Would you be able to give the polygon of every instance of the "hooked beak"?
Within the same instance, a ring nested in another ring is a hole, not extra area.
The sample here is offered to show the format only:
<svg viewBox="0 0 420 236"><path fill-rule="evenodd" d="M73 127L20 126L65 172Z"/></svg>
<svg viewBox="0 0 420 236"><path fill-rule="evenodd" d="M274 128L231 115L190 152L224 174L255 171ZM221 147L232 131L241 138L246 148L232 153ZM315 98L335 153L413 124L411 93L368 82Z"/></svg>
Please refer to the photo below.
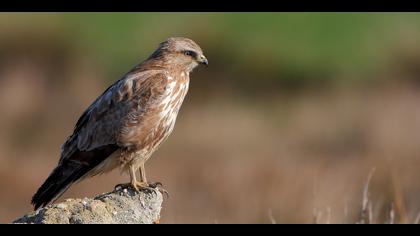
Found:
<svg viewBox="0 0 420 236"><path fill-rule="evenodd" d="M208 66L208 62L207 58L203 55L201 55L198 60L199 63L204 65Z"/></svg>

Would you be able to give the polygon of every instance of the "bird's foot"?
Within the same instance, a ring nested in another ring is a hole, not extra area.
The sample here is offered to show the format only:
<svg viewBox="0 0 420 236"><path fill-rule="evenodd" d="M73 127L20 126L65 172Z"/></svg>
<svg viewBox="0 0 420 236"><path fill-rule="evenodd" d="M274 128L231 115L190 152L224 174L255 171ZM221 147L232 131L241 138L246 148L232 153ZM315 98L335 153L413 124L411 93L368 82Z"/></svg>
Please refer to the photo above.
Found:
<svg viewBox="0 0 420 236"><path fill-rule="evenodd" d="M149 187L147 183L141 182L134 181L136 182L131 182L127 183L117 184L114 188L115 190L120 189L124 189L131 188L135 190L136 192L140 192L140 190L144 188L148 188Z"/></svg>
<svg viewBox="0 0 420 236"><path fill-rule="evenodd" d="M154 188L158 188L163 186L164 185L160 182L152 182L148 184L148 187Z"/></svg>
<svg viewBox="0 0 420 236"><path fill-rule="evenodd" d="M137 192L144 191L150 193L154 191L156 189L169 198L169 194L166 190L162 188L162 183L158 182L147 183L145 182L136 182L125 183L116 185L114 188L115 190L122 189L131 188L135 190Z"/></svg>
<svg viewBox="0 0 420 236"><path fill-rule="evenodd" d="M161 182L151 182L153 183L149 183L148 186L149 188L156 189L162 193L162 194L168 198L169 198L169 194L168 191L161 187L163 187L163 186Z"/></svg>

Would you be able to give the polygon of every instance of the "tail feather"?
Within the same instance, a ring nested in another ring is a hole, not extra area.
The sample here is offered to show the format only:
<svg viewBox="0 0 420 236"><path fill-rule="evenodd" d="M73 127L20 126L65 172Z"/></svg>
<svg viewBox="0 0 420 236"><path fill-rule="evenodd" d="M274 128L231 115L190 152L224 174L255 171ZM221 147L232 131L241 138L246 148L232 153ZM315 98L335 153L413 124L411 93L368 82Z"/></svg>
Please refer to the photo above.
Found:
<svg viewBox="0 0 420 236"><path fill-rule="evenodd" d="M65 161L59 163L59 164L52 172L33 197L31 202L35 210L46 205L60 197L72 184L80 180L94 168L103 161L118 148L114 145L112 145L87 152L76 152L72 157ZM82 162L79 160L85 160Z"/></svg>
<svg viewBox="0 0 420 236"><path fill-rule="evenodd" d="M32 199L32 203L34 206L35 210L46 205L50 202L53 201L62 195L70 186L70 185L76 181L86 173L87 166L80 165L79 163L72 162L68 162L62 164L55 168L47 179L38 190Z"/></svg>

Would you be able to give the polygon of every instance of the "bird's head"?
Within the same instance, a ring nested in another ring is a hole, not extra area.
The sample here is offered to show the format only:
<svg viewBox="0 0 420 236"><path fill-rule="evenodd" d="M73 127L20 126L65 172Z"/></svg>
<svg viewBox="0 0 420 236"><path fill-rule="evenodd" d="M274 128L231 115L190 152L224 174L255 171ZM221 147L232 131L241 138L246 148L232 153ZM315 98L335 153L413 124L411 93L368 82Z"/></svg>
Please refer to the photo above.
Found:
<svg viewBox="0 0 420 236"><path fill-rule="evenodd" d="M204 55L202 49L192 40L187 38L179 37L171 37L166 40L160 44L159 48L150 56L153 58L162 58L171 65L183 68L185 71L190 72L196 67L201 64L208 66L208 60Z"/></svg>

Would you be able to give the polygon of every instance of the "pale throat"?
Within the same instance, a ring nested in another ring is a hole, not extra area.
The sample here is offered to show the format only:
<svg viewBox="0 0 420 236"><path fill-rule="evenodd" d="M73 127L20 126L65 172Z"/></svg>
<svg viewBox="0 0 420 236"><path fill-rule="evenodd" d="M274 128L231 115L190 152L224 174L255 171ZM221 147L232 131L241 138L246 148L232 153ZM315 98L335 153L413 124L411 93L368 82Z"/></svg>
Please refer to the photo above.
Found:
<svg viewBox="0 0 420 236"><path fill-rule="evenodd" d="M186 70L184 70L188 73L186 74L189 75L189 73L193 71L198 65L198 63L194 62L192 63L191 63L186 66Z"/></svg>

